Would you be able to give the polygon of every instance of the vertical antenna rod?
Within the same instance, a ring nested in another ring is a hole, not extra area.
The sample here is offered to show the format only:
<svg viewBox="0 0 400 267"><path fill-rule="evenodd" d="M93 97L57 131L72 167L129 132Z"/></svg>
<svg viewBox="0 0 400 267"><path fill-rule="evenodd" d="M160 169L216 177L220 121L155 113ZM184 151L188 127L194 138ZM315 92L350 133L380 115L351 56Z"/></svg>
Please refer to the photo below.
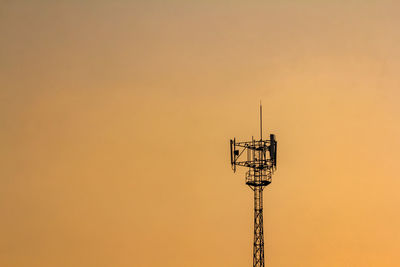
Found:
<svg viewBox="0 0 400 267"><path fill-rule="evenodd" d="M262 140L262 110L261 99L260 102L260 140Z"/></svg>

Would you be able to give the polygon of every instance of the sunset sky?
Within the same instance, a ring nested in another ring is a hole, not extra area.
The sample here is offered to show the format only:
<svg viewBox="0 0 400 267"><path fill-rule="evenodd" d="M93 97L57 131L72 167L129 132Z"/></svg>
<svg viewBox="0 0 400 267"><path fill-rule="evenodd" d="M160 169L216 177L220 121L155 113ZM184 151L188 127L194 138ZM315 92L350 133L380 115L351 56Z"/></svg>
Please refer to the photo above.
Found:
<svg viewBox="0 0 400 267"><path fill-rule="evenodd" d="M252 265L253 211L253 193L245 184L243 168L234 174L230 167L229 138L245 141L259 136L259 101L263 103L264 136L274 132L278 141L278 166L272 182L264 191L264 222L266 267L400 267L400 74L400 1L370 0L189 1L154 1L0 0L0 267L242 267Z"/></svg>

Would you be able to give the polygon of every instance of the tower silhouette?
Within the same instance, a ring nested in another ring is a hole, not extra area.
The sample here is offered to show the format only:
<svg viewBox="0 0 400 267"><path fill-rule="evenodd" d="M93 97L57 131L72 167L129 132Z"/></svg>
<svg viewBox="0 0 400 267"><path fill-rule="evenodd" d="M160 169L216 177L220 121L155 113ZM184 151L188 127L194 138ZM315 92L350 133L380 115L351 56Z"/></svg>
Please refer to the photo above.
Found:
<svg viewBox="0 0 400 267"><path fill-rule="evenodd" d="M231 164L235 173L237 166L247 167L248 169L245 176L246 184L254 191L254 232L253 255L253 267L265 267L264 248L263 215L263 189L272 182L272 173L276 170L277 141L274 134L270 134L270 140L262 140L262 107L260 103L260 139L256 140L252 137L252 141L236 142L236 139L230 140Z"/></svg>

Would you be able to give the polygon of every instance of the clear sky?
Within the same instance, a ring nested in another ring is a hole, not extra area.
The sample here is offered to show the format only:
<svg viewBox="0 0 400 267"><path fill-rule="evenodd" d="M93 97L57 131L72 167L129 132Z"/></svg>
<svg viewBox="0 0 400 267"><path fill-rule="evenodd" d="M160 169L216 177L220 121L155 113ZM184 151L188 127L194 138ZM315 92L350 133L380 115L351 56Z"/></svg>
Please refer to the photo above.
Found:
<svg viewBox="0 0 400 267"><path fill-rule="evenodd" d="M268 267L389 267L400 266L400 197L399 193L400 109L400 1L140 1L3 1L0 8L0 267L153 267L250 266L252 258L253 195L245 183L243 170L233 174L229 164L229 139L247 140L258 136L258 103L263 102L264 134L275 133L278 141L278 168L271 185L264 190L265 253Z"/></svg>

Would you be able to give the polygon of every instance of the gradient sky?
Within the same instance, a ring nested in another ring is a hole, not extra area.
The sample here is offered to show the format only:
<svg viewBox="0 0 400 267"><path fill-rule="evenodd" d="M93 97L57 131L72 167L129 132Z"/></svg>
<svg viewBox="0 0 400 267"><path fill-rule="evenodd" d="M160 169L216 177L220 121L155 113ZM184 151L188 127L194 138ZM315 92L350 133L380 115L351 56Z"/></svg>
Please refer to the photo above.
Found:
<svg viewBox="0 0 400 267"><path fill-rule="evenodd" d="M278 170L264 193L265 250L267 267L378 267L400 266L400 166L399 161L400 137L400 5L398 1L149 1L4 1L0 2L0 222L0 267L151 267L250 266L252 259L253 195L244 182L244 170L233 173L229 164L229 139L250 140L252 135L258 137L258 103L263 102L265 134L275 133L278 140Z"/></svg>

